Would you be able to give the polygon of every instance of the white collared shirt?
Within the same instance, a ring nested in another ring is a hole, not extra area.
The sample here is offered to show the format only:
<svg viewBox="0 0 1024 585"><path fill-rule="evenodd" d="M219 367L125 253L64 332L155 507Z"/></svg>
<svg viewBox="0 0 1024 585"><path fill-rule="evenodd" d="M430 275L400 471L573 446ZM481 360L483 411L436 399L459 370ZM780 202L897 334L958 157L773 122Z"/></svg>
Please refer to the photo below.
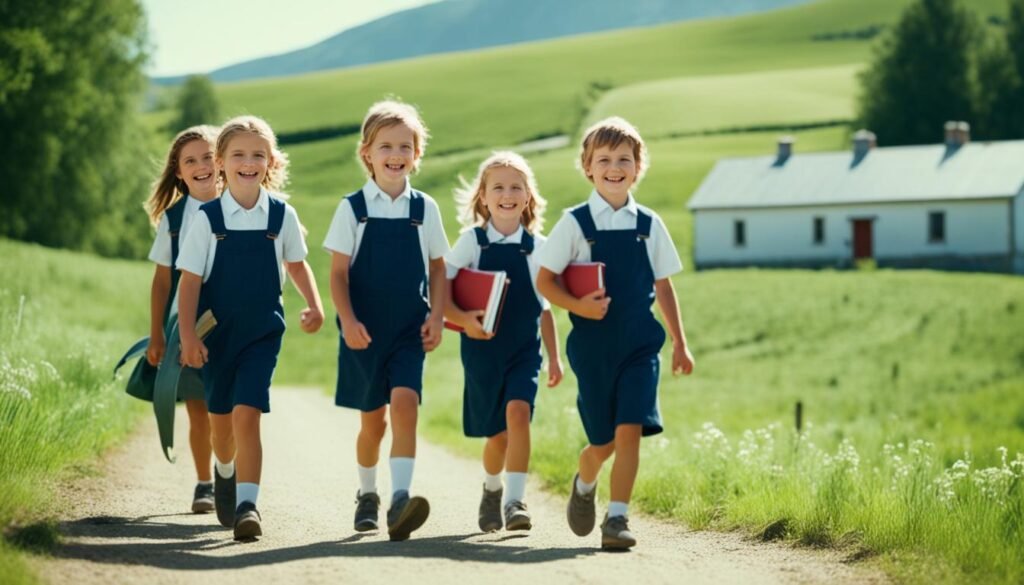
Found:
<svg viewBox="0 0 1024 585"><path fill-rule="evenodd" d="M351 256L352 263L356 260L360 244L367 224L358 221L349 201L346 197L339 203L322 247L329 253L339 253ZM437 203L429 195L423 194L424 204L424 218L422 226L418 231L425 273L429 275L429 261L444 257L450 250ZM411 189L408 179L402 193L394 199L384 191L370 178L362 188L367 208L368 217L391 219L408 218Z"/></svg>
<svg viewBox="0 0 1024 585"><path fill-rule="evenodd" d="M149 260L162 266L172 267L172 250L168 219L165 212L159 221L156 234L148 256ZM198 211L203 202L191 196L186 196L185 207L179 232L179 249L193 217Z"/></svg>
<svg viewBox="0 0 1024 585"><path fill-rule="evenodd" d="M454 279L461 268L478 268L481 254L481 249L477 241L474 229L470 228L462 232L454 247L445 257L447 279ZM543 236L535 233L534 238L534 251L526 257L533 289L543 310L550 310L550 303L537 291L536 284L537 276L540 266L538 253L548 239ZM488 242L502 244L521 244L524 230L522 225L512 234L507 236L497 231L489 221L486 227Z"/></svg>
<svg viewBox="0 0 1024 585"><path fill-rule="evenodd" d="M217 242L206 213L197 214L181 247L177 264L177 269L203 276L203 282L207 281L212 271L217 247ZM227 188L219 199L222 206L225 228L232 231L255 230L266 230L269 222L269 196L272 194L261 187L259 197L255 206L249 210L240 206ZM297 213L291 205L285 203L285 213L281 232L274 242L281 285L285 284L285 273L284 262L298 262L304 260L308 251L302 233Z"/></svg>
<svg viewBox="0 0 1024 585"><path fill-rule="evenodd" d="M614 210L594 189L587 202L597 230L623 230L636 228L638 211L642 211L652 217L651 235L645 242L655 281L667 278L682 270L682 263L662 219L650 209L637 203L631 193L622 209ZM540 265L557 274L561 274L569 263L591 261L591 250L575 217L567 209L549 234L548 239L539 256Z"/></svg>

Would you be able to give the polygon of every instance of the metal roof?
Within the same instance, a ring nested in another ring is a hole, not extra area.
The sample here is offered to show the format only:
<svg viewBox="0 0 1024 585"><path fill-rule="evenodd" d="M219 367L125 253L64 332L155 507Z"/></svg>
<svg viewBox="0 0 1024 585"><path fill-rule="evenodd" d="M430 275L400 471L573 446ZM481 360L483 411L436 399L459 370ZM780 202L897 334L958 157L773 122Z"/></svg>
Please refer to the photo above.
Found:
<svg viewBox="0 0 1024 585"><path fill-rule="evenodd" d="M733 208L785 207L949 200L1007 198L1016 196L1024 186L1024 140L990 142L971 142L958 147L938 145L883 147L870 149L859 161L852 150L841 152L795 153L780 161L778 155L720 159L687 204L691 210Z"/></svg>

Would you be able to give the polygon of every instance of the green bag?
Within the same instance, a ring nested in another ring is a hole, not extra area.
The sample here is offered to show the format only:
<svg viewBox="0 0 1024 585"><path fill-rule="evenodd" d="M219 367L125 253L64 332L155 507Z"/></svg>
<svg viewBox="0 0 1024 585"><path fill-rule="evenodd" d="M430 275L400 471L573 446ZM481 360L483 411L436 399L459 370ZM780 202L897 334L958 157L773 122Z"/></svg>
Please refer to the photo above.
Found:
<svg viewBox="0 0 1024 585"><path fill-rule="evenodd" d="M144 337L136 342L117 363L114 368L113 373L115 379L119 370L129 361L138 357L139 358L126 384L126 393L141 400L152 401L154 392L154 386L157 375L157 368L149 364L144 354L148 348L149 337Z"/></svg>

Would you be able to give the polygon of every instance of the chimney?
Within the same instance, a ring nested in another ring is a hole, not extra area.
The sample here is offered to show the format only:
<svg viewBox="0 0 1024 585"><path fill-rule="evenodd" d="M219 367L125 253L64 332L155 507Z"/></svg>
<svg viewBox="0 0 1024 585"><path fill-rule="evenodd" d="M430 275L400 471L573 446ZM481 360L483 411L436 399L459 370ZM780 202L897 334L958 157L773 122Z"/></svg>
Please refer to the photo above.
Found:
<svg viewBox="0 0 1024 585"><path fill-rule="evenodd" d="M964 145L970 142L970 126L968 122L964 121L947 121L944 125L945 143L948 149L954 149Z"/></svg>
<svg viewBox="0 0 1024 585"><path fill-rule="evenodd" d="M777 143L777 158L774 164L776 166L783 166L788 159L792 155L795 138L789 134L784 136L780 136Z"/></svg>
<svg viewBox="0 0 1024 585"><path fill-rule="evenodd" d="M851 167L855 167L862 162L869 152L871 150L876 147L877 143L876 135L872 132L866 129L860 129L853 135L853 157Z"/></svg>
<svg viewBox="0 0 1024 585"><path fill-rule="evenodd" d="M853 148L855 157L863 158L869 151L877 146L877 138L874 133L866 129L860 129L853 135Z"/></svg>

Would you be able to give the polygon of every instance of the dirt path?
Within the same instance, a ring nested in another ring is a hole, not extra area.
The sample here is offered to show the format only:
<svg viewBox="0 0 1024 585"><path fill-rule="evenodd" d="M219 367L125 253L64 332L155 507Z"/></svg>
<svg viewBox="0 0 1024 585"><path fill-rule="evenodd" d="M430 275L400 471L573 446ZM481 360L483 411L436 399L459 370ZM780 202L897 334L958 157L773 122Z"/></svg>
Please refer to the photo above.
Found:
<svg viewBox="0 0 1024 585"><path fill-rule="evenodd" d="M353 446L359 419L353 412L336 408L327 396L311 390L276 389L272 395L273 413L264 419L265 468L260 502L265 536L257 543L239 544L210 516L187 513L193 478L189 453L181 453L178 465L170 465L160 457L155 426L151 419L111 460L120 470L107 476L85 479L65 490L64 543L55 558L36 562L39 573L49 583L111 584L116 583L348 583L397 585L443 583L567 583L608 584L884 582L877 572L843 563L838 553L794 549L786 545L753 543L737 535L698 532L636 516L631 522L641 544L629 553L601 553L597 531L585 539L572 535L564 521L564 499L543 494L532 484L527 497L534 519L534 529L526 535L503 532L482 535L475 524L481 477L477 462L457 457L422 441L412 491L430 498L432 510L428 523L407 542L389 543L386 531L358 534L351 529L356 481ZM186 442L183 411L179 417L176 441L180 451ZM388 490L389 480L385 463L382 467L380 487Z"/></svg>

